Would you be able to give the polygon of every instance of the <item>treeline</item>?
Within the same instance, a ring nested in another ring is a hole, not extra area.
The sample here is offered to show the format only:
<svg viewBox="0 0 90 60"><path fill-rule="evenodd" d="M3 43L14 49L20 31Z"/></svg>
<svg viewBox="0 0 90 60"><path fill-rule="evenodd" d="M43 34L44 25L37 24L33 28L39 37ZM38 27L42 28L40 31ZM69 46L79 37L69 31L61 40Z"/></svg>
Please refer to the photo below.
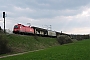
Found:
<svg viewBox="0 0 90 60"><path fill-rule="evenodd" d="M69 35L72 39L81 40L85 39L89 39L89 34L85 35Z"/></svg>

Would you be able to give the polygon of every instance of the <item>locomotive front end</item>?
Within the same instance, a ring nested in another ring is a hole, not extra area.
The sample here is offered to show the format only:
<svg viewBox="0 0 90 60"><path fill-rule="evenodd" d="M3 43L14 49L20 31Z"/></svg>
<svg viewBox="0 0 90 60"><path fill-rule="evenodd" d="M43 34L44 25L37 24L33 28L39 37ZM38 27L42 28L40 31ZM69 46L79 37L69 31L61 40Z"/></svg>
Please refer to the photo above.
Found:
<svg viewBox="0 0 90 60"><path fill-rule="evenodd" d="M20 29L18 25L15 25L13 29L13 33L19 33Z"/></svg>

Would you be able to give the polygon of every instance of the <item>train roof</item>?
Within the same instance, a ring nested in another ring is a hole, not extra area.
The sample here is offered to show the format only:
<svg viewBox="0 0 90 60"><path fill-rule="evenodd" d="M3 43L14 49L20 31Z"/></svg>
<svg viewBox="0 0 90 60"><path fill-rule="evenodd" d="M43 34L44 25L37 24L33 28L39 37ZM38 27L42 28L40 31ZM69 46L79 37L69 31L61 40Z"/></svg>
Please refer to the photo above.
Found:
<svg viewBox="0 0 90 60"><path fill-rule="evenodd" d="M31 28L37 29L38 30L47 31L47 29L45 29L38 27L32 26Z"/></svg>
<svg viewBox="0 0 90 60"><path fill-rule="evenodd" d="M31 26L26 26L22 24L17 24L15 25L20 25L24 27L29 27Z"/></svg>

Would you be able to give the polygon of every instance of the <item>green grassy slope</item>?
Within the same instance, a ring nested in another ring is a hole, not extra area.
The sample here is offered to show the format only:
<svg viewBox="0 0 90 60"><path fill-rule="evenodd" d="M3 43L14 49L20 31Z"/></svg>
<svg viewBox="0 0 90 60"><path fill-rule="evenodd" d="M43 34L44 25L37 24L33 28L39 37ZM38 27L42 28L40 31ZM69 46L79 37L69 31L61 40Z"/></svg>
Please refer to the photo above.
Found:
<svg viewBox="0 0 90 60"><path fill-rule="evenodd" d="M0 60L90 60L90 47L89 49L90 45L90 39L88 40L79 41L75 43L67 44L60 46L52 47L44 50L33 52L27 53L22 55L10 57L5 58L1 58Z"/></svg>
<svg viewBox="0 0 90 60"><path fill-rule="evenodd" d="M9 45L14 51L15 52L21 52L28 51L41 49L46 48L52 46L59 45L56 39L57 38L53 38L41 37L36 36L35 38L35 36L31 36L19 35L7 35L7 37L9 41Z"/></svg>

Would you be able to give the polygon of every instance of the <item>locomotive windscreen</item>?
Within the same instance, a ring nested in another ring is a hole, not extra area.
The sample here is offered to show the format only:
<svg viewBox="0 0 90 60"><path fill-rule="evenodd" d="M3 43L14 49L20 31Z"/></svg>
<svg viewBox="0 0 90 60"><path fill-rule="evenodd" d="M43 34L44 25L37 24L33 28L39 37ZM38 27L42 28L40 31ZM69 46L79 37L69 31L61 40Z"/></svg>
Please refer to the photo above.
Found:
<svg viewBox="0 0 90 60"><path fill-rule="evenodd" d="M19 27L16 25L13 27L17 29Z"/></svg>

